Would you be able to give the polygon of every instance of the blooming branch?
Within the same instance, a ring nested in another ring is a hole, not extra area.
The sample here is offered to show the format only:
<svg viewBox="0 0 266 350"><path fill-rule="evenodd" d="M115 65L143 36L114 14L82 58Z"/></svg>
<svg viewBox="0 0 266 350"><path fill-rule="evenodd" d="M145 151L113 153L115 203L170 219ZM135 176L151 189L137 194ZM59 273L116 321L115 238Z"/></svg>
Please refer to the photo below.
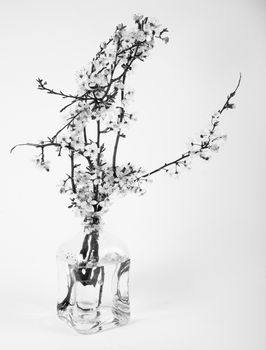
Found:
<svg viewBox="0 0 266 350"><path fill-rule="evenodd" d="M211 125L208 130L200 135L198 140L191 142L188 150L175 160L147 173L140 167L134 165L130 162L123 164L118 164L117 157L120 138L126 138L127 127L136 119L128 109L128 105L132 96L133 92L126 88L127 75L134 70L134 66L137 61L145 61L157 40L168 43L167 28L162 28L156 20L140 15L134 15L135 29L129 31L126 25L120 23L109 40L101 44L99 50L91 62L77 73L78 90L76 94L69 94L49 88L43 79L37 79L39 89L51 95L55 95L72 101L62 108L60 112L66 111L64 125L51 137L38 143L24 143L13 147L11 152L18 146L32 146L42 151L35 160L37 165L49 172L51 164L46 159L45 148L52 146L56 148L58 156L68 156L70 163L70 171L62 181L60 185L60 193L66 193L70 198L69 208L73 208L82 219L85 229L94 234L95 239L101 227L101 215L107 211L111 200L116 193L124 195L129 192L145 194L144 185L150 180L150 176L162 170L171 173L170 169L174 166L174 173L179 173L181 167L188 167L188 161L192 156L197 155L204 159L209 159L208 151L217 151L219 147L218 142L226 137L217 133L217 129L222 113L226 110L234 107L231 100L240 85L241 75L236 89L228 97L224 105L216 114L212 116ZM106 158L105 134L113 135L114 139L111 162ZM91 131L95 129L96 138L91 139Z"/></svg>
<svg viewBox="0 0 266 350"><path fill-rule="evenodd" d="M177 159L171 162L165 164L146 174L141 177L144 178L154 174L162 170L170 171L168 167L175 166L174 171L170 174L179 174L182 167L189 167L189 159L196 155L205 160L209 160L211 151L218 151L220 147L219 142L226 139L226 135L219 135L217 132L218 126L220 122L220 118L223 112L228 109L232 109L236 106L230 101L235 95L240 85L241 79L241 73L236 87L234 91L227 96L227 99L222 108L216 113L212 115L210 127L206 131L201 133L198 140L192 141L190 143L190 149L184 153Z"/></svg>

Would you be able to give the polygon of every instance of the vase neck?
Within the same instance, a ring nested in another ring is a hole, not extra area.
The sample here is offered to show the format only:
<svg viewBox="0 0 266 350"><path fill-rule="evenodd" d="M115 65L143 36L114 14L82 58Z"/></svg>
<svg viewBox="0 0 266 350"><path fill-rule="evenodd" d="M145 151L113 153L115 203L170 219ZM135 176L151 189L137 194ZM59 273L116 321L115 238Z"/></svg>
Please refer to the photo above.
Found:
<svg viewBox="0 0 266 350"><path fill-rule="evenodd" d="M86 216L84 219L83 225L84 227L84 235L91 234L95 236L99 236L100 233L102 228L103 223L102 218L102 214L99 212L95 212L90 215L91 216Z"/></svg>

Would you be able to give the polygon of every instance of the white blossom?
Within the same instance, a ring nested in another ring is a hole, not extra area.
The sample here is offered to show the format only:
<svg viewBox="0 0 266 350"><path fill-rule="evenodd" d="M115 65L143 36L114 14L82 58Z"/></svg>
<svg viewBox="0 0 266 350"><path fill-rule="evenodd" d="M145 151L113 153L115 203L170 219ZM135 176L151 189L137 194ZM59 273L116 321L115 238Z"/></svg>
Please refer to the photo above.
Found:
<svg viewBox="0 0 266 350"><path fill-rule="evenodd" d="M36 166L43 170L50 171L50 161L46 161L42 159L41 155L37 155L39 156L36 156L33 160Z"/></svg>
<svg viewBox="0 0 266 350"><path fill-rule="evenodd" d="M163 29L156 19L145 17L140 14L134 15L135 28L131 30L122 24L118 25L110 40L100 43L100 49L91 62L87 64L75 74L78 86L77 95L61 96L70 98L69 111L64 117L64 126L48 141L40 141L38 146L42 152L33 160L42 169L49 171L51 163L45 159L44 148L49 145L55 146L59 156L62 152L70 158L71 168L59 185L60 193L68 195L70 199L69 208L73 209L82 219L85 230L101 229L101 217L108 209L115 195L125 195L130 192L143 195L147 184L151 182L150 175L161 170L174 177L178 177L186 169L191 169L191 159L197 156L203 159L208 160L213 152L217 152L227 137L219 132L220 112L213 114L210 125L188 143L187 150L179 159L163 166L148 174L141 168L129 162L124 164L117 164L114 150L111 162L105 155L105 145L104 135L110 132L114 138L117 146L120 137L126 137L126 132L132 121L137 120L128 108L133 99L134 91L126 88L126 78L130 72L134 71L136 61L144 61L149 55L154 46L155 39L161 39L164 43L168 43L167 29ZM94 130L95 125L97 129L97 139L93 138ZM38 80L41 87L46 85L46 81ZM230 104L230 109L235 105Z"/></svg>

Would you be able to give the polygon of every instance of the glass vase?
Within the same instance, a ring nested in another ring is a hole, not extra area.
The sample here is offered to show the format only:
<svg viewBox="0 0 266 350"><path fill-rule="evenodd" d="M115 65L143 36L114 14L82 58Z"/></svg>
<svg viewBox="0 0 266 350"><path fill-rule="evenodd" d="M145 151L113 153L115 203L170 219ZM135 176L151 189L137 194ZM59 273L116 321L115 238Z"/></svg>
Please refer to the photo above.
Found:
<svg viewBox="0 0 266 350"><path fill-rule="evenodd" d="M71 240L61 245L58 250L57 255L58 279L58 295L57 312L60 319L64 321L78 332L84 334L90 334L114 327L126 324L129 320L130 314L129 291L129 279L130 261L128 252L123 243L113 235L101 233L100 235L96 232L87 233L85 232L77 235Z"/></svg>

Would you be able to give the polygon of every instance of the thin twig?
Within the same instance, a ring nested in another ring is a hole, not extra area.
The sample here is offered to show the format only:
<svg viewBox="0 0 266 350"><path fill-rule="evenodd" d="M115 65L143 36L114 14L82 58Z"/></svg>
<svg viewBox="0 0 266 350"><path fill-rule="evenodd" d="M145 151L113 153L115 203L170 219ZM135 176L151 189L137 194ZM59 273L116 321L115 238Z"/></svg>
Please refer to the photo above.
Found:
<svg viewBox="0 0 266 350"><path fill-rule="evenodd" d="M74 151L71 150L70 152L71 168L71 181L72 189L73 193L77 193L76 191L76 187L74 179L74 170L75 166L74 161Z"/></svg>
<svg viewBox="0 0 266 350"><path fill-rule="evenodd" d="M77 113L72 117L71 117L69 122L62 127L62 128L57 131L55 135L50 139L55 140L58 135L73 122L77 116L78 117L81 113L81 111Z"/></svg>
<svg viewBox="0 0 266 350"><path fill-rule="evenodd" d="M32 143L26 143L18 144L11 148L10 153L12 153L14 149L20 146L33 146L38 148L42 148L42 149L46 147L53 146L57 147L61 147L61 144L60 143L50 142L48 143L38 143L40 144Z"/></svg>
<svg viewBox="0 0 266 350"><path fill-rule="evenodd" d="M114 176L116 176L116 160L118 147L120 136L121 138L121 132L122 131L118 130L116 137L114 148L112 161L112 165ZM139 43L136 47L133 57L124 70L124 71L120 76L120 77L113 80L114 82L116 79L120 79L122 76L122 82L124 86L125 83L127 70L129 69L136 57L137 52L139 47ZM120 124L123 120L124 112L124 109L122 109L119 117L120 119ZM123 101L124 97L124 89L122 89L121 92L121 101Z"/></svg>
<svg viewBox="0 0 266 350"><path fill-rule="evenodd" d="M167 163L144 175L138 178L138 179L143 178L145 178L166 168L174 164L177 164L192 155L193 154L189 151L183 154L182 155L182 156L175 160L171 162ZM236 87L234 91L228 95L227 99L223 106L218 112L220 115L227 109L231 109L235 106L234 105L230 103L230 101L237 91L240 85L240 84L242 77L241 72L239 78L239 79ZM200 149L204 149L208 148L210 141L210 136L209 139L208 144L206 144ZM210 132L213 132L217 125L218 124L213 124L212 128ZM197 151L193 153L195 154L196 153L200 153L200 151Z"/></svg>

